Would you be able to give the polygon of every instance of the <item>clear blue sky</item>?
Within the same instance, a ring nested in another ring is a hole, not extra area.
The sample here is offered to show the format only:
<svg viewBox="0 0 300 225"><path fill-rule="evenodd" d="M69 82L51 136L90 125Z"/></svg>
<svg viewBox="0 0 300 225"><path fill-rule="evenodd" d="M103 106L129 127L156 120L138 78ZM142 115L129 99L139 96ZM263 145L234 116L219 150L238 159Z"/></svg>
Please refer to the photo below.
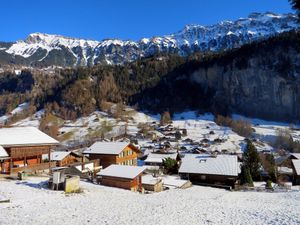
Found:
<svg viewBox="0 0 300 225"><path fill-rule="evenodd" d="M54 34L61 34L67 36L99 40L106 38L116 38L137 40L143 37L151 37L157 35L162 35L172 33L181 29L187 24L199 24L206 25L213 24L226 19L235 19L248 16L252 12L263 12L270 11L278 13L286 13L291 12L291 8L287 0L5 0L1 1L0 28L0 41L13 41L23 39L29 34L35 32L40 32Z"/></svg>

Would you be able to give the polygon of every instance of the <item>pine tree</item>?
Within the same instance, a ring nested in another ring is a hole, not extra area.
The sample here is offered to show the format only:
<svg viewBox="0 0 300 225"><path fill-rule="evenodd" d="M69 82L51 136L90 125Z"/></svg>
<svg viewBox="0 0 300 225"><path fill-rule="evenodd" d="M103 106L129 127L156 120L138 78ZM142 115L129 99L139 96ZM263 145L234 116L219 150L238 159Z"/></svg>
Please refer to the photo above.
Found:
<svg viewBox="0 0 300 225"><path fill-rule="evenodd" d="M244 185L253 186L253 183L252 176L251 176L249 168L247 168L244 164L241 168L241 175L240 182L241 180L241 185Z"/></svg>
<svg viewBox="0 0 300 225"><path fill-rule="evenodd" d="M261 179L260 172L259 170L261 165L260 160L259 154L258 154L257 150L251 141L249 140L247 143L246 149L244 152L243 157L244 163L243 165L247 168L248 168L253 180L258 181Z"/></svg>
<svg viewBox="0 0 300 225"><path fill-rule="evenodd" d="M163 166L167 173L170 174L174 174L178 172L178 165L176 160L169 157L165 159L163 159Z"/></svg>
<svg viewBox="0 0 300 225"><path fill-rule="evenodd" d="M182 136L180 132L180 131L177 130L175 134L175 136L176 140L180 140Z"/></svg>

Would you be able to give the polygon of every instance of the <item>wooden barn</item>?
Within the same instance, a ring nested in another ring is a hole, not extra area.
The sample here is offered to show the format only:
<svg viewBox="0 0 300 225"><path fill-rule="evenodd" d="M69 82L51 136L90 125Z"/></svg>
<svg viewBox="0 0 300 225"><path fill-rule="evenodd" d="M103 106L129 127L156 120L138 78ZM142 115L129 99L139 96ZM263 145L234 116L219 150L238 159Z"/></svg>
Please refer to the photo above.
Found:
<svg viewBox="0 0 300 225"><path fill-rule="evenodd" d="M47 135L36 128L32 127L12 127L10 128L0 128L0 146L2 146L0 153L0 172L2 173L9 174L16 173L20 171L35 171L48 169L56 163L44 162L42 156L46 154L49 156L52 148L60 143ZM5 157L5 151L7 154Z"/></svg>
<svg viewBox="0 0 300 225"><path fill-rule="evenodd" d="M115 165L111 165L105 169L102 170L98 173L97 174L99 183L106 186L116 187L126 189L133 191L141 191L142 189L142 174L145 168L137 166Z"/></svg>
<svg viewBox="0 0 300 225"><path fill-rule="evenodd" d="M104 168L105 168L113 164L124 165L136 166L137 164L137 156L140 151L138 148L128 142L96 142L86 150L84 152L85 155L86 153L91 160L96 159L100 159L100 165Z"/></svg>
<svg viewBox="0 0 300 225"><path fill-rule="evenodd" d="M181 165L179 169L179 173L182 178L188 179L192 182L198 184L209 185L218 187L233 187L237 179L240 172L239 164L236 155L220 155L214 156L210 155L186 154L182 159Z"/></svg>

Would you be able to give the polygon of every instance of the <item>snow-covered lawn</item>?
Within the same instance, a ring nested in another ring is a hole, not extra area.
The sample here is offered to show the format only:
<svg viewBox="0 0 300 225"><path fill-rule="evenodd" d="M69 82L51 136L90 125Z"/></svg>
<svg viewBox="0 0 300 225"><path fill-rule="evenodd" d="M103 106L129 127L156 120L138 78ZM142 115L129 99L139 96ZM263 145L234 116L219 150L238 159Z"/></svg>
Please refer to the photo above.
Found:
<svg viewBox="0 0 300 225"><path fill-rule="evenodd" d="M159 193L143 195L124 190L113 188L82 182L81 185L84 189L84 193L71 195L67 196L61 192L52 191L42 188L38 185L42 180L42 178L31 178L27 182L23 181L0 181L0 193L11 199L11 203L6 203L0 204L0 224L6 225L11 224L81 224L151 224L155 225L160 224L164 225L169 224L270 224L300 224L300 192L273 193L243 192L231 192L220 189L196 186L185 190L173 189Z"/></svg>

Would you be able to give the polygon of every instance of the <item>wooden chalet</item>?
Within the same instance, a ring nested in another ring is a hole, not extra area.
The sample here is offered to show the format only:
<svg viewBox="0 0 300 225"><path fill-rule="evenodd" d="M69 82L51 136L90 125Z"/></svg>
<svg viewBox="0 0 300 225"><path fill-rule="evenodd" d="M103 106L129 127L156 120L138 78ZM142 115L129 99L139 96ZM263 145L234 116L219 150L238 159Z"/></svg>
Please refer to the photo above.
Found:
<svg viewBox="0 0 300 225"><path fill-rule="evenodd" d="M292 168L292 160L300 160L300 153L291 153L277 158L275 159L275 163L277 166L284 167Z"/></svg>
<svg viewBox="0 0 300 225"><path fill-rule="evenodd" d="M50 161L52 162L56 162L56 166L61 167L62 167L74 164L74 163L83 162L84 162L83 156L80 156L74 152L70 151L52 151L50 155ZM87 161L86 159L85 161Z"/></svg>
<svg viewBox="0 0 300 225"><path fill-rule="evenodd" d="M219 155L215 156L211 155L190 154L186 154L182 159L181 165L179 169L179 174L182 178L187 179L194 183L219 187L233 187L237 179L240 172L240 169L237 157L236 155Z"/></svg>
<svg viewBox="0 0 300 225"><path fill-rule="evenodd" d="M142 189L142 174L145 168L137 166L115 165L111 165L105 169L101 170L98 174L97 172L98 180L98 182L102 185L121 188L126 189L133 191L141 191Z"/></svg>
<svg viewBox="0 0 300 225"><path fill-rule="evenodd" d="M36 128L32 127L12 127L10 128L1 128L0 131L0 173L9 174L16 173L20 171L35 171L48 169L55 164L49 162L44 162L42 156L47 154L50 159L50 153L52 148L60 143L47 135Z"/></svg>
<svg viewBox="0 0 300 225"><path fill-rule="evenodd" d="M100 165L101 165L103 169L113 164L123 165L136 166L137 164L137 157L139 152L140 154L140 150L129 142L95 142L94 144L84 151L84 154L87 154L91 160L98 159L100 159Z"/></svg>
<svg viewBox="0 0 300 225"><path fill-rule="evenodd" d="M292 161L293 177L293 184L296 185L300 185L300 160L294 159Z"/></svg>

